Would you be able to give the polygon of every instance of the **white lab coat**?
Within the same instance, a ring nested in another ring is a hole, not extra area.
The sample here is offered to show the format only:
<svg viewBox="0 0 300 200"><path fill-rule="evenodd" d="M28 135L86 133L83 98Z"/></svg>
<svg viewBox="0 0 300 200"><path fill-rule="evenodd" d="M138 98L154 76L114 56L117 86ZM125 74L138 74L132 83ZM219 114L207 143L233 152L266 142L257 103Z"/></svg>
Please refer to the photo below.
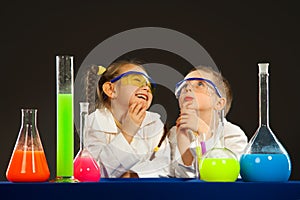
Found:
<svg viewBox="0 0 300 200"><path fill-rule="evenodd" d="M88 129L85 140L85 145L92 155L101 166L101 177L117 178L129 170L137 173L139 177L167 177L169 173L170 163L170 150L168 138L165 139L155 157L151 162L149 159L154 149L158 144L163 134L163 125L159 114L147 111L145 118L142 123L140 128L130 144L129 144L115 124L112 114L106 107L102 109L98 109L88 116Z"/></svg>
<svg viewBox="0 0 300 200"><path fill-rule="evenodd" d="M248 139L243 130L238 126L229 122L224 118L224 146L232 151L237 156L238 160L243 153L248 141ZM183 178L195 178L195 163L190 166L184 165L179 152L177 145L176 130L175 126L171 128L169 138L171 146L172 167L170 168L170 172L171 176ZM206 149L207 151L215 146L215 145L220 144L220 140L215 140L216 137L213 137L206 141L205 140ZM193 155L196 155L195 150L195 144L191 142L190 149Z"/></svg>

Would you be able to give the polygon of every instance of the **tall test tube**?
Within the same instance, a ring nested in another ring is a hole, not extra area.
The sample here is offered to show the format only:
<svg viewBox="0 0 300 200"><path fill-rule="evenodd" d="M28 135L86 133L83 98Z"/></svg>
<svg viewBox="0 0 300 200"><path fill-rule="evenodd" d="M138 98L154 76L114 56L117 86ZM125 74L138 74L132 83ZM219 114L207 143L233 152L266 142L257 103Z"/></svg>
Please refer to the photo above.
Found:
<svg viewBox="0 0 300 200"><path fill-rule="evenodd" d="M74 135L73 100L74 93L73 84L73 56L65 55L56 56L56 75L57 83L56 81L57 89L57 94L56 98L57 102L57 135L56 170L56 182L74 182L73 175L74 140Z"/></svg>

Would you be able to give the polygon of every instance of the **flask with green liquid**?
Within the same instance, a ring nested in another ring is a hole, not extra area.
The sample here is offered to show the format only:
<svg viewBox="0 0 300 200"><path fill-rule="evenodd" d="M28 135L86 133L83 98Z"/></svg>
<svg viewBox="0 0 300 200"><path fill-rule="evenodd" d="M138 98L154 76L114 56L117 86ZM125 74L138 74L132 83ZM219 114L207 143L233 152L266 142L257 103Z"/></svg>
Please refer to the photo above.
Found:
<svg viewBox="0 0 300 200"><path fill-rule="evenodd" d="M220 142L217 142L215 146L212 149L208 150L202 158L200 162L199 168L200 172L200 179L205 181L212 182L233 182L237 180L240 171L240 167L238 159L236 155L229 149L225 147L224 142L224 109L220 111L214 111L219 113L214 116L220 116L220 120L218 122L217 128L216 132L217 132L216 136L220 138Z"/></svg>

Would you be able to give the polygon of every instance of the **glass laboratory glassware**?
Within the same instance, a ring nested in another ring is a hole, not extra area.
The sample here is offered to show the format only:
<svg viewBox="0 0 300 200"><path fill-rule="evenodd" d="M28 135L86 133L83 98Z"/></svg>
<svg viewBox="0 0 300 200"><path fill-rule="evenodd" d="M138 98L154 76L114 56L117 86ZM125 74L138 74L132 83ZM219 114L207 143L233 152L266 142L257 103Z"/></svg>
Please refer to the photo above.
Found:
<svg viewBox="0 0 300 200"><path fill-rule="evenodd" d="M86 134L85 134L87 130L87 119L89 103L85 102L81 102L80 105L80 148L74 160L74 178L75 178L81 182L98 182L100 179L100 168L96 161L93 158L91 154L88 150L88 149L84 147L84 139Z"/></svg>
<svg viewBox="0 0 300 200"><path fill-rule="evenodd" d="M261 182L277 182L288 181L291 173L291 162L289 156L287 152L271 130L269 126L269 89L268 76L269 78L268 69L269 63L259 63L259 108L259 126L252 138L250 140L243 154L240 159L241 171L241 176L244 181Z"/></svg>
<svg viewBox="0 0 300 200"><path fill-rule="evenodd" d="M6 176L9 181L14 182L43 182L48 180L50 175L49 169L40 138L39 133L37 126L37 109L21 109L22 114L22 118L21 126L17 140L6 172Z"/></svg>
<svg viewBox="0 0 300 200"><path fill-rule="evenodd" d="M195 149L196 150L192 151L193 157L196 158L195 161L194 165L195 167L195 178L200 179L200 177L199 168L202 156L206 153L206 146L204 141L205 141L204 135L201 134L201 135L190 130L188 130L189 135L192 137L191 149Z"/></svg>
<svg viewBox="0 0 300 200"><path fill-rule="evenodd" d="M220 138L220 142L216 141L216 146L211 149L207 151L201 159L199 167L200 175L200 179L205 181L212 182L235 182L238 177L240 170L240 165L237 157L232 151L225 147L224 142L224 109L217 114L220 116L220 120L218 124L218 127L216 136Z"/></svg>
<svg viewBox="0 0 300 200"><path fill-rule="evenodd" d="M56 89L57 99L57 137L56 166L56 178L55 182L77 182L73 177L74 140L74 135L73 100L74 89L73 86L73 56L65 55L56 56L56 77L57 81L56 83L57 91Z"/></svg>

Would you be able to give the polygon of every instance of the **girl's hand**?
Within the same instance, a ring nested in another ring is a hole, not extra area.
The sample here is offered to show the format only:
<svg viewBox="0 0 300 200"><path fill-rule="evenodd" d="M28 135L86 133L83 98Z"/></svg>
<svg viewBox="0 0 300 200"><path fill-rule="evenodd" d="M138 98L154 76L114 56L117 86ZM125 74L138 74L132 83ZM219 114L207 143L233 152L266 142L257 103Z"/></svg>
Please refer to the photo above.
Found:
<svg viewBox="0 0 300 200"><path fill-rule="evenodd" d="M130 142L139 129L143 120L145 119L147 107L145 103L141 102L136 102L129 106L129 108L127 114L123 122L122 123L122 130L124 135L125 133L125 138Z"/></svg>
<svg viewBox="0 0 300 200"><path fill-rule="evenodd" d="M140 126L146 115L147 106L145 102L136 102L134 103L130 106L128 111L127 116L129 115L129 116L133 121L134 123L139 125Z"/></svg>

